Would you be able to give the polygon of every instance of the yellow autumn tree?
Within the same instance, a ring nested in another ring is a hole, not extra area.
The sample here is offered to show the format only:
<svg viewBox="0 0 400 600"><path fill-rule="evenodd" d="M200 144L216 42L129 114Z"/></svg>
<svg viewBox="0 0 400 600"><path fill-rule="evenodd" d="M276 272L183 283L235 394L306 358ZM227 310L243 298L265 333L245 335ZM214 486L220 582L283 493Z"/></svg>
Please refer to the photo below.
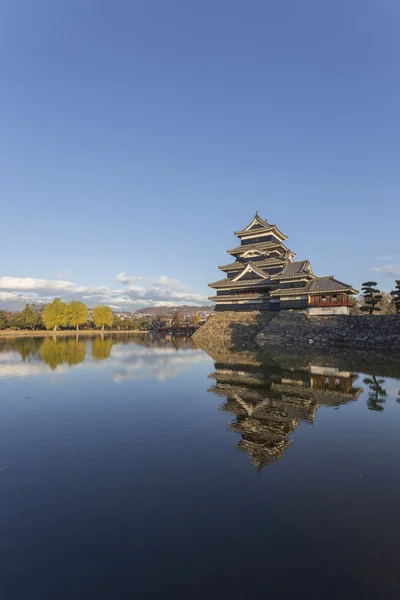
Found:
<svg viewBox="0 0 400 600"><path fill-rule="evenodd" d="M87 307L83 302L72 300L67 308L68 320L68 324L72 327L76 327L77 332L79 329L79 325L82 325L86 323L88 319L88 311Z"/></svg>
<svg viewBox="0 0 400 600"><path fill-rule="evenodd" d="M111 307L103 305L99 305L94 308L93 313L93 320L96 327L101 328L102 331L104 331L105 326L111 327L113 323L113 317Z"/></svg>
<svg viewBox="0 0 400 600"><path fill-rule="evenodd" d="M66 326L68 323L68 311L67 304L60 299L62 298L55 298L51 303L46 306L43 312L42 319L45 325L46 329L53 329L55 332L59 326Z"/></svg>

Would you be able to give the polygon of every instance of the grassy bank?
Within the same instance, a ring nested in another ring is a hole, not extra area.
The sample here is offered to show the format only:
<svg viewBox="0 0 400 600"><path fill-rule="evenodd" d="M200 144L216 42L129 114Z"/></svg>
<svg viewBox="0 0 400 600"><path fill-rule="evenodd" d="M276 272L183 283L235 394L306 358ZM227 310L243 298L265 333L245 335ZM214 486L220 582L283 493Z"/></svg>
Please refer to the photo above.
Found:
<svg viewBox="0 0 400 600"><path fill-rule="evenodd" d="M81 336L114 335L122 335L139 333L144 334L151 333L148 331L135 330L123 331L110 330L102 332L101 330L59 330L55 331L39 330L14 330L8 329L6 330L0 330L0 338L5 337L40 337L59 336L63 337L68 336L74 336L78 335Z"/></svg>

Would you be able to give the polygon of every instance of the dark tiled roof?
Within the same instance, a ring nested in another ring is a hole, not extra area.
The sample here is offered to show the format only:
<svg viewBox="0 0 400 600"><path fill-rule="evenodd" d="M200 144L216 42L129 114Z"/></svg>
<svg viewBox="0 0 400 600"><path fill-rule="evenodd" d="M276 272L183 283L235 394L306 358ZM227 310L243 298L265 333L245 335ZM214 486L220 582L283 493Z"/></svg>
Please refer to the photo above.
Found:
<svg viewBox="0 0 400 600"><path fill-rule="evenodd" d="M337 280L332 276L326 277L319 277L314 280L310 283L310 287L309 292L312 293L343 291L351 291L354 293L358 292L352 288L352 286Z"/></svg>
<svg viewBox="0 0 400 600"><path fill-rule="evenodd" d="M280 266L287 260L284 258L271 258L261 261L254 261L254 265L260 268L271 267L276 266ZM218 268L223 271L230 271L241 270L247 266L248 262L242 262L236 261L227 265L218 266Z"/></svg>
<svg viewBox="0 0 400 600"><path fill-rule="evenodd" d="M306 294L308 293L310 282L303 287L299 288L291 288L277 289L272 291L271 294L272 297L289 296L294 295L296 296Z"/></svg>
<svg viewBox="0 0 400 600"><path fill-rule="evenodd" d="M331 277L320 277L322 278L317 278L309 282L302 288L295 288L277 289L271 292L271 296L276 296L299 295L306 293L327 293L338 292L338 293L346 291L350 293L358 293L351 286L343 283Z"/></svg>
<svg viewBox="0 0 400 600"><path fill-rule="evenodd" d="M265 226L257 227L255 227L251 229L244 229L239 231L235 231L234 234L239 237L239 236L248 234L261 235L264 233L269 233L272 229L276 227L276 225L274 225L266 224Z"/></svg>
<svg viewBox="0 0 400 600"><path fill-rule="evenodd" d="M240 279L234 282L232 279L226 278L209 284L208 283L209 287L215 288L219 288L232 287L230 288L247 287L265 285L270 288L271 284L271 279Z"/></svg>
<svg viewBox="0 0 400 600"><path fill-rule="evenodd" d="M258 250L262 252L270 250L274 248L281 248L287 251L292 252L281 243L277 242L270 241L268 242L263 242L251 244L241 245L231 249L226 252L233 254L241 254L247 251L252 250Z"/></svg>
<svg viewBox="0 0 400 600"><path fill-rule="evenodd" d="M241 238L245 236L250 236L259 237L263 235L267 235L274 231L275 231L277 235L282 237L283 239L287 239L286 235L282 233L276 225L269 225L266 227L260 227L254 228L247 230L243 230L234 232L237 237Z"/></svg>
<svg viewBox="0 0 400 600"><path fill-rule="evenodd" d="M258 293L254 293L235 295L236 294L228 295L212 296L208 297L209 300L213 302L232 300L250 300L258 298L266 294L266 292L262 292Z"/></svg>
<svg viewBox="0 0 400 600"><path fill-rule="evenodd" d="M263 219L258 215L258 211L257 211L254 218L252 220L250 224L243 230L241 230L237 232L235 232L235 235L246 232L246 230L251 224L255 219L257 223L257 224L262 226L260 227L265 228L271 229L269 228L274 227L274 225L270 225L267 221Z"/></svg>
<svg viewBox="0 0 400 600"><path fill-rule="evenodd" d="M289 262L284 268L281 272L271 276L271 278L279 280L284 279L289 279L293 278L302 277L312 274L312 273L309 261L304 261Z"/></svg>

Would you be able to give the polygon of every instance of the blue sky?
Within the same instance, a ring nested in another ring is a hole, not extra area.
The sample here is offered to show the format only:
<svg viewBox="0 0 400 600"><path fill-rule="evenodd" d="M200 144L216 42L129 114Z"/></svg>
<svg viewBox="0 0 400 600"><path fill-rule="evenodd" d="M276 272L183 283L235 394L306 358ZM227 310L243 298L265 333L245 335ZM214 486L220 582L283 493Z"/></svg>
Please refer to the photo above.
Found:
<svg viewBox="0 0 400 600"><path fill-rule="evenodd" d="M357 287L366 279L375 279L388 291L400 274L399 224L400 158L400 4L395 0L283 0L201 0L71 0L62 3L51 0L0 0L0 189L1 209L0 298L10 305L19 295L84 297L89 305L101 301L132 309L154 302L197 302L208 295L207 283L220 277L216 266L230 262L225 250L237 244L232 232L249 224L256 210L290 237L287 244L302 259L309 259L317 275L333 275Z"/></svg>

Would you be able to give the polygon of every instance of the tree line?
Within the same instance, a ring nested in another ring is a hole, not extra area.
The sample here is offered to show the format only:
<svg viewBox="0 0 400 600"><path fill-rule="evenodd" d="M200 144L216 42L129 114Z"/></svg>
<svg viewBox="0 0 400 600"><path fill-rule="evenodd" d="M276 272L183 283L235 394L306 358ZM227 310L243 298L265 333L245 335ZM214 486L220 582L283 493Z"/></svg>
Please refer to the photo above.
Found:
<svg viewBox="0 0 400 600"><path fill-rule="evenodd" d="M143 318L127 317L121 317L113 314L111 307L103 305L96 306L92 311L91 318L88 307L83 302L72 300L69 304L59 298L55 298L51 303L44 306L40 306L33 304L26 304L24 309L18 312L12 312L4 310L0 311L0 329L37 330L63 330L74 329L78 331L80 327L87 329L110 329L118 331L141 330L141 331L154 330L171 325L176 328L192 325L198 326L201 321L200 316L196 313L192 318L184 318L178 310L173 314L172 319L160 316Z"/></svg>
<svg viewBox="0 0 400 600"><path fill-rule="evenodd" d="M92 320L89 319L89 308L82 302L73 300L69 303L62 301L61 298L57 298L45 306L38 306L34 304L26 304L24 309L20 312L14 313L7 311L0 311L0 329L4 329L49 330L57 331L59 329L76 329L78 332L80 327L84 325L89 329L96 328L100 329L104 331L105 327L112 327L113 323L113 315L110 306L99 305L94 308L92 314Z"/></svg>

